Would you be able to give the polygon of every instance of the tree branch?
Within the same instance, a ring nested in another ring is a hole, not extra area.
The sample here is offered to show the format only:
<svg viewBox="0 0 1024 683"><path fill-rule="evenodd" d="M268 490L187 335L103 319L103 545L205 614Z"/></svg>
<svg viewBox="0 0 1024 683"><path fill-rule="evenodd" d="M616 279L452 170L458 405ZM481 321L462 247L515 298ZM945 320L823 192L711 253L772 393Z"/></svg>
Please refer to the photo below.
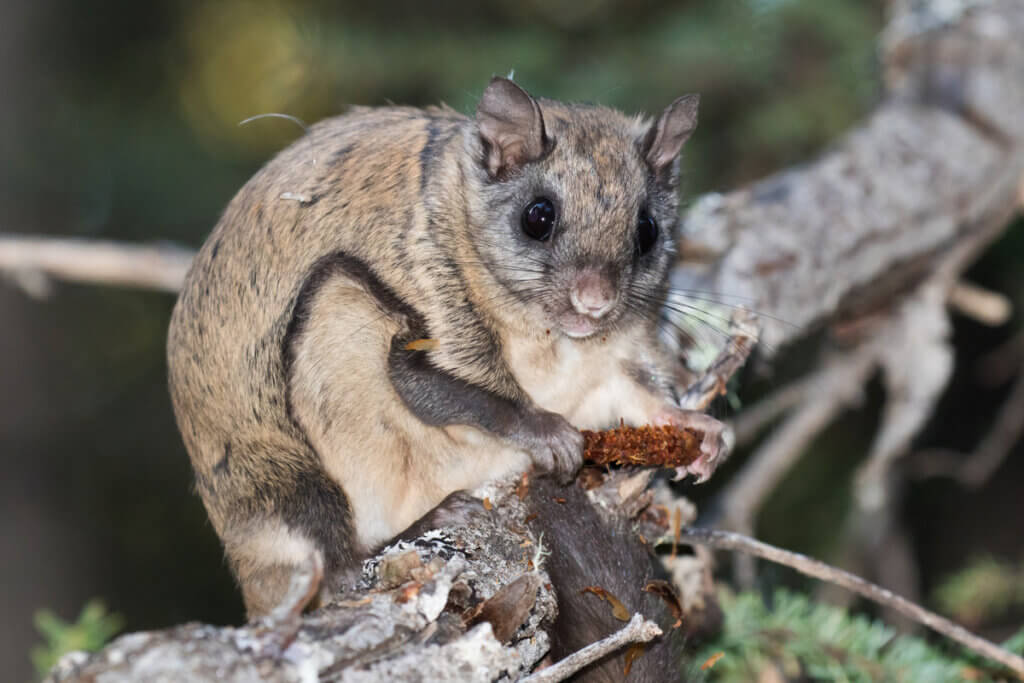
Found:
<svg viewBox="0 0 1024 683"><path fill-rule="evenodd" d="M45 296L49 289L46 277L86 283L132 287L171 292L179 291L192 260L193 251L171 245L134 245L108 241L65 238L35 238L0 235L0 270L8 273L32 295Z"/></svg>

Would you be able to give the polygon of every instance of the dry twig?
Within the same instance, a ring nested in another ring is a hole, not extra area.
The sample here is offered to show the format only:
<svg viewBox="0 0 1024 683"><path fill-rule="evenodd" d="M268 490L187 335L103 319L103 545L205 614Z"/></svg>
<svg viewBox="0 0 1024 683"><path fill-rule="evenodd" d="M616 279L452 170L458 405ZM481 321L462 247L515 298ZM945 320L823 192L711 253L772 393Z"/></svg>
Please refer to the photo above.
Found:
<svg viewBox="0 0 1024 683"><path fill-rule="evenodd" d="M968 488L976 489L982 486L998 468L1024 434L1024 372L1016 379L1008 397L1002 404L991 428L972 453L965 455L952 450L932 449L918 453L914 469L917 476L951 476Z"/></svg>
<svg viewBox="0 0 1024 683"><path fill-rule="evenodd" d="M801 378L785 386L754 404L744 408L742 412L731 420L731 425L738 447L751 442L772 422L790 411L804 400L813 383L810 378Z"/></svg>
<svg viewBox="0 0 1024 683"><path fill-rule="evenodd" d="M840 569L801 554L785 550L737 533L717 530L691 528L680 531L680 541L750 554L791 568L805 575L835 584L886 607L890 608L984 656L997 662L1011 670L1019 677L1024 679L1024 659L968 631L959 625L862 578Z"/></svg>
<svg viewBox="0 0 1024 683"><path fill-rule="evenodd" d="M988 290L968 282L961 280L952 287L949 297L949 304L952 309L984 325L995 327L1005 324L1011 317L1013 310L1012 303L1006 295Z"/></svg>
<svg viewBox="0 0 1024 683"><path fill-rule="evenodd" d="M979 382L987 386L992 387L1000 385L1015 377L1024 365L1024 330L1019 330L1009 339L1000 344L994 349L986 354L978 363L976 374Z"/></svg>
<svg viewBox="0 0 1024 683"><path fill-rule="evenodd" d="M640 614L634 614L627 625L615 633L580 650L552 665L523 679L521 683L554 683L565 680L584 667L629 644L648 642L661 635L662 631L654 622L647 620Z"/></svg>

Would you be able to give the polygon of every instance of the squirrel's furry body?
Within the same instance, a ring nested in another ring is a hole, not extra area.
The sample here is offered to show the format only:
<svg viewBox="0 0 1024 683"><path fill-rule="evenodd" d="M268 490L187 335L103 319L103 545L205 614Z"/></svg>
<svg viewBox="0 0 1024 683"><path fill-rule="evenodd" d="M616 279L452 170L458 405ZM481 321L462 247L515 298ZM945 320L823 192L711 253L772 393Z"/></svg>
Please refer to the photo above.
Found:
<svg viewBox="0 0 1024 683"><path fill-rule="evenodd" d="M316 125L258 172L233 199L194 262L173 315L169 336L170 384L176 415L195 470L197 487L239 582L250 614L265 614L283 596L294 568L315 553L324 563L327 591L369 552L429 513L450 494L536 466L565 476L573 474L582 456L579 429L686 419L671 403L672 364L656 341L657 311L665 295L676 211L676 155L695 123L695 102L669 108L655 124L603 108L534 100L508 81L493 81L474 119L448 109L360 108ZM521 207L539 195L558 208L557 233L536 244L520 232ZM648 214L663 226L659 243L642 253L635 245L638 215ZM599 318L578 301L604 301L610 302ZM410 350L405 345L423 337L437 341L429 350Z"/></svg>

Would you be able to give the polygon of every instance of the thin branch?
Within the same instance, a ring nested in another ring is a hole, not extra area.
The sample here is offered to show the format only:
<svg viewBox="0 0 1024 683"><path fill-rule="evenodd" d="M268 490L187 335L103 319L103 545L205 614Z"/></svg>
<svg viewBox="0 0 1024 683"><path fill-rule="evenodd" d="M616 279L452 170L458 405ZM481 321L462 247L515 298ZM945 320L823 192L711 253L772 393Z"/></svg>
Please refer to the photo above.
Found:
<svg viewBox="0 0 1024 683"><path fill-rule="evenodd" d="M69 281L137 287L175 293L180 289L194 254L191 250L171 245L152 246L125 244L110 241L66 238L40 238L0 236L0 271L5 271L18 278L19 274L34 273ZM35 280L31 293L45 293L45 284Z"/></svg>
<svg viewBox="0 0 1024 683"><path fill-rule="evenodd" d="M804 452L807 446L834 418L841 410L859 399L862 386L876 365L876 354L871 345L866 345L857 351L827 360L822 369L809 379L804 400L786 420L755 452L742 470L730 483L719 498L724 501L727 523L742 530L749 530L761 504L795 462Z"/></svg>
<svg viewBox="0 0 1024 683"><path fill-rule="evenodd" d="M746 553L793 569L805 575L835 584L897 612L959 643L965 647L1010 669L1024 681L1024 658L1012 653L997 645L974 634L953 622L879 586L871 583L855 575L804 555L779 548L738 533L690 527L682 530L679 537L681 541Z"/></svg>
<svg viewBox="0 0 1024 683"><path fill-rule="evenodd" d="M661 634L661 629L653 622L645 619L641 614L636 613L625 627L615 633L580 650L554 664L523 679L521 683L554 683L565 680L584 667L629 644L649 642Z"/></svg>
<svg viewBox="0 0 1024 683"><path fill-rule="evenodd" d="M736 445L741 446L751 442L757 437L766 426L804 401L812 384L811 378L802 378L792 382L752 405L746 408L730 422L736 439Z"/></svg>
<svg viewBox="0 0 1024 683"><path fill-rule="evenodd" d="M971 454L966 455L948 449L928 449L917 454L914 472L918 477L951 476L968 488L976 489L985 484L1024 435L1024 373L1020 373L1017 378L1007 398L1002 405L991 428Z"/></svg>
<svg viewBox="0 0 1024 683"><path fill-rule="evenodd" d="M962 280L952 286L949 295L949 304L951 308L983 325L995 327L1005 324L1011 316L1013 311L1012 303L1006 295L986 289L969 282Z"/></svg>
<svg viewBox="0 0 1024 683"><path fill-rule="evenodd" d="M899 305L880 328L876 330L870 345L875 349L886 393L881 422L873 438L867 460L860 465L854 479L855 515L881 515L881 519L875 519L869 526L880 528L891 525L886 518L893 513L890 505L900 477L893 477L892 467L907 451L912 440L932 413L952 374L955 357L949 343L950 325L946 308L948 285L943 282L928 280Z"/></svg>
<svg viewBox="0 0 1024 683"><path fill-rule="evenodd" d="M1008 340L1000 344L977 362L976 374L978 381L990 387L998 386L1010 380L1019 373L1024 362L1024 330L1019 330Z"/></svg>
<svg viewBox="0 0 1024 683"><path fill-rule="evenodd" d="M969 487L978 488L988 480L1024 434L1024 372L1016 380L1010 394L1001 407L992 428L979 445L977 449L963 465L958 476Z"/></svg>

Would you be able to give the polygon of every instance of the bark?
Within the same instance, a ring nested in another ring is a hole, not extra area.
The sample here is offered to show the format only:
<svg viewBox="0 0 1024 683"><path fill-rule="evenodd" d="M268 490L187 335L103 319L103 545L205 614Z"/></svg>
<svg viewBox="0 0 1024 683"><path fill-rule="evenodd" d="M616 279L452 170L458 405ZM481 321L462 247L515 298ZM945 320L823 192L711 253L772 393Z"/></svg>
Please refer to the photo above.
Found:
<svg viewBox="0 0 1024 683"><path fill-rule="evenodd" d="M1019 39L1024 26L1024 5L1015 0L943 3L897 2L896 14L882 35L881 48L887 92L879 107L863 125L838 142L833 150L804 167L788 169L737 192L701 196L685 216L683 256L698 256L703 264L682 264L674 279L678 287L709 291L763 314L762 341L775 348L806 333L816 326L890 306L895 296L910 291L936 268L949 251L976 236L983 246L997 235L1020 205L1019 193L1024 174L1024 42Z"/></svg>
<svg viewBox="0 0 1024 683"><path fill-rule="evenodd" d="M524 506L505 490L502 506L481 514L474 526L431 532L412 543L400 543L366 564L357 592L337 596L332 603L292 624L286 619L267 619L236 628L189 624L162 631L126 635L115 640L100 653L67 655L53 670L48 680L147 681L380 681L495 680L507 675L516 680L543 656L549 643L540 623L555 616L555 600L545 573L533 561L539 547L526 531ZM526 610L501 609L502 614L517 613L523 618L521 624L472 623L472 604L487 600L519 579L525 585L516 598ZM513 642L505 646L494 637L497 629L516 634Z"/></svg>

